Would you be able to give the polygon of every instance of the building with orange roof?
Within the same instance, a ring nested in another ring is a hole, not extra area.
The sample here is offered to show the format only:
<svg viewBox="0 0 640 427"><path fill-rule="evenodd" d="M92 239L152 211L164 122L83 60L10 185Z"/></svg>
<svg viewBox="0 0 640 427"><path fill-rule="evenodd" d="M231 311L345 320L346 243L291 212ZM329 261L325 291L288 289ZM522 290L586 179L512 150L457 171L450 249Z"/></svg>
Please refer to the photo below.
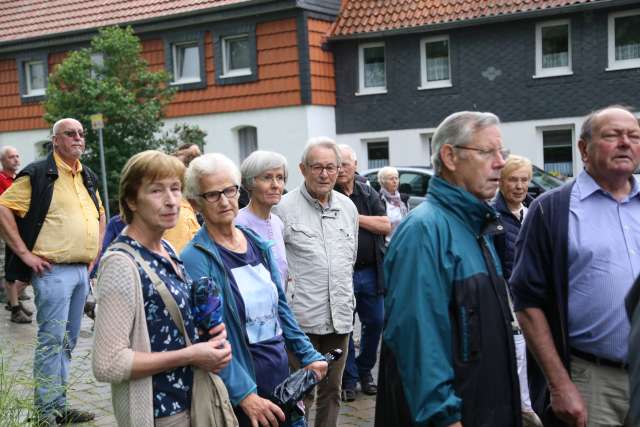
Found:
<svg viewBox="0 0 640 427"><path fill-rule="evenodd" d="M289 159L298 159L307 138L319 135L335 136L335 83L332 53L323 48L324 40L339 10L340 0L117 0L106 2L95 0L7 0L0 3L0 145L10 144L19 148L25 164L36 157L39 145L50 136L48 126L43 119L42 101L46 96L47 76L70 50L88 46L91 37L97 34L97 29L108 25L131 25L142 41L142 55L152 70L165 69L171 73L178 92L167 108L165 124L170 129L176 123L196 124L208 133L205 151L219 151L239 162L255 149L280 151ZM294 172L292 185L297 178Z"/></svg>
<svg viewBox="0 0 640 427"><path fill-rule="evenodd" d="M505 145L517 154L523 155L548 171L572 176L582 168L577 142L583 117L594 109L616 102L640 108L640 5L638 1L616 0L344 0L338 17L328 38L335 59L336 79L336 129L338 142L351 145L356 151L361 167L428 165L432 154L430 140L437 125L449 114L461 110L492 111L502 119Z"/></svg>

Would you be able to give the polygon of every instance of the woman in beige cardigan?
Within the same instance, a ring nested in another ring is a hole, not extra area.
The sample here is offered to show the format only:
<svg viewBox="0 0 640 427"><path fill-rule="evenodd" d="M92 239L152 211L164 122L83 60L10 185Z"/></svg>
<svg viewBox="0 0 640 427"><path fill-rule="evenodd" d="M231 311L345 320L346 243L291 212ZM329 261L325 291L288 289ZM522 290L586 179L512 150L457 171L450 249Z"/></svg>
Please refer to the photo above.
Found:
<svg viewBox="0 0 640 427"><path fill-rule="evenodd" d="M153 283L142 267L128 254L119 249L112 250L102 259L98 277L98 310L96 319L93 355L93 370L97 380L111 383L114 412L119 426L190 426L189 414L193 376L191 365L216 373L231 361L231 349L226 340L224 324L209 331L214 338L207 342L187 346L183 335L173 321ZM169 290L184 318L185 329L192 343L199 340L191 313L189 297L191 282L180 261L169 244L161 239L164 231L175 226L179 213L184 167L178 159L156 151L147 151L136 155L127 162L121 175L119 200L122 217L129 226L113 242L133 247Z"/></svg>

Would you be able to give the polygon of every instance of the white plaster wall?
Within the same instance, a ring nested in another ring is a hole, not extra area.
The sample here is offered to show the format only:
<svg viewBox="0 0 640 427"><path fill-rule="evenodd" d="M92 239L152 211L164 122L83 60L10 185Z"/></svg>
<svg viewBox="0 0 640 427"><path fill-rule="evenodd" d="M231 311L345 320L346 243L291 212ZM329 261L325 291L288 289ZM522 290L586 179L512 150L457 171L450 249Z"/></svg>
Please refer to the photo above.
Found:
<svg viewBox="0 0 640 427"><path fill-rule="evenodd" d="M205 152L221 152L235 162L239 162L239 152L237 136L237 129L246 126L253 126L257 128L258 149L278 152L284 155L289 163L289 180L287 187L291 189L300 184L303 180L298 168L300 156L307 140L311 137L318 136L327 136L335 139L335 115L333 107L310 106L302 106L216 114L176 118L165 121L165 129L171 129L175 124L182 123L195 124L207 132Z"/></svg>
<svg viewBox="0 0 640 427"><path fill-rule="evenodd" d="M345 134L336 135L337 142L352 146L358 156L359 169L364 170L368 168L368 160L366 146L367 141L389 140L389 150L390 164L397 166L426 165L430 164L428 157L428 147L421 135L433 134L434 128L415 129ZM574 131L573 167L575 176L583 167L577 147L577 141L584 117L568 117L546 120L537 120L502 123L501 127L504 143L507 148L511 149L512 153L521 155L531 159L534 164L542 167L544 163L543 156L542 131L553 129L572 127Z"/></svg>
<svg viewBox="0 0 640 427"><path fill-rule="evenodd" d="M24 166L33 161L37 158L36 144L46 139L49 139L50 131L43 129L38 130L34 130L15 132L4 132L0 133L0 146L10 145L15 147L18 151L21 157L21 166Z"/></svg>

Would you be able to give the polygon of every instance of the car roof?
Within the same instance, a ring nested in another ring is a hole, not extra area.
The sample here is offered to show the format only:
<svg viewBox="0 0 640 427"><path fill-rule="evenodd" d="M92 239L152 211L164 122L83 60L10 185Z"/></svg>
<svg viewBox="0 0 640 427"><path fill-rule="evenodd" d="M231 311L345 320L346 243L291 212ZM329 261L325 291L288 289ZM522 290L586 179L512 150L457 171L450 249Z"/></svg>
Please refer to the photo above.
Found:
<svg viewBox="0 0 640 427"><path fill-rule="evenodd" d="M432 167L424 166L392 166L400 172L413 172L431 175L433 175L434 171ZM369 169L359 172L360 175L367 175L372 173L376 173L383 168L379 167L377 168L373 168Z"/></svg>

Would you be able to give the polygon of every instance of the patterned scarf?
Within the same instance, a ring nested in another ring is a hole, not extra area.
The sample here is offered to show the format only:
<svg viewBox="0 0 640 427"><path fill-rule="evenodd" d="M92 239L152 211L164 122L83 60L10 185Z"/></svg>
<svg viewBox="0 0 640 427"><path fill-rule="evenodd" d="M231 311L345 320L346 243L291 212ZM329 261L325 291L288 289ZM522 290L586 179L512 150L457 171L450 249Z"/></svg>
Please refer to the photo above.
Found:
<svg viewBox="0 0 640 427"><path fill-rule="evenodd" d="M402 217L403 217L407 214L408 210L406 205L401 199L400 194L397 190L393 193L391 193L381 186L380 193L381 197L388 203L389 203L401 209Z"/></svg>

